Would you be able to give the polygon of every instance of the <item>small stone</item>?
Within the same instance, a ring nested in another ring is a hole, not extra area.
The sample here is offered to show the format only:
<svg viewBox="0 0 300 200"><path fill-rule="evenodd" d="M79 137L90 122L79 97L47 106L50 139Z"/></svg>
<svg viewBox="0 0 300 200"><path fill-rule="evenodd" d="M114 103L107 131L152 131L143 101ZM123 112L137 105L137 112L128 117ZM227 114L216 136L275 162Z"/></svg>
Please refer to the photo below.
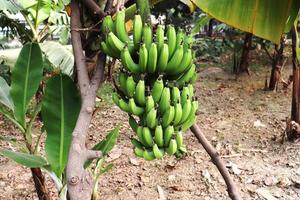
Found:
<svg viewBox="0 0 300 200"><path fill-rule="evenodd" d="M275 177L271 176L273 177L266 177L264 181L264 184L267 186L273 186L277 184L278 182L278 181Z"/></svg>
<svg viewBox="0 0 300 200"><path fill-rule="evenodd" d="M130 163L134 165L134 166L138 166L140 164L137 159L133 158L130 158Z"/></svg>
<svg viewBox="0 0 300 200"><path fill-rule="evenodd" d="M175 181L176 177L175 175L169 175L168 177L168 181Z"/></svg>
<svg viewBox="0 0 300 200"><path fill-rule="evenodd" d="M277 185L282 188L285 188L291 185L291 181L288 179L290 178L284 177L280 179Z"/></svg>

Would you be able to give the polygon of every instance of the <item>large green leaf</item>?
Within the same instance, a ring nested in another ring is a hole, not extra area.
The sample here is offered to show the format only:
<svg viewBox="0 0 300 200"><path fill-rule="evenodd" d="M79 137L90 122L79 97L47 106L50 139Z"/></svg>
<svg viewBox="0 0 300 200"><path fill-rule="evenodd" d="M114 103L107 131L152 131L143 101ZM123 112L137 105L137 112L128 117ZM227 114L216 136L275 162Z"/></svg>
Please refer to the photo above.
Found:
<svg viewBox="0 0 300 200"><path fill-rule="evenodd" d="M69 76L60 74L61 75L56 75L49 79L46 86L42 104L42 110L41 110L45 128L47 133L47 137L45 147L46 155L49 163L54 172L55 172L59 178L65 167L67 162L68 154L72 136L72 132L75 126L78 116L81 105L79 94L75 84Z"/></svg>
<svg viewBox="0 0 300 200"><path fill-rule="evenodd" d="M11 91L10 93L13 100L14 106L14 111L15 117L20 123L23 127L25 124L25 114L27 110L28 104L31 99L36 92L38 88L40 82L42 78L43 68L43 62L41 49L37 43L26 43L23 47L19 55L12 72L12 76Z"/></svg>
<svg viewBox="0 0 300 200"><path fill-rule="evenodd" d="M5 80L4 78L0 77L0 103L1 103L6 106L12 110L13 110L13 104L9 91L10 91L10 87L9 86Z"/></svg>
<svg viewBox="0 0 300 200"><path fill-rule="evenodd" d="M229 25L247 32L250 32L259 37L264 38L276 43L279 43L281 35L284 31L285 26L288 19L293 11L299 9L300 5L300 0L232 0L192 0L196 5L213 17Z"/></svg>
<svg viewBox="0 0 300 200"><path fill-rule="evenodd" d="M68 49L68 47L66 46L64 46L57 42L52 41L48 41L41 44L41 48L47 57L47 58L50 62L55 68L59 68L63 73L68 75L72 75L74 62L74 58L73 55L72 50Z"/></svg>
<svg viewBox="0 0 300 200"><path fill-rule="evenodd" d="M29 154L25 153L16 152L0 148L0 154L8 158L13 160L18 163L27 167L33 168L45 166L47 163L47 161L43 158L39 156Z"/></svg>

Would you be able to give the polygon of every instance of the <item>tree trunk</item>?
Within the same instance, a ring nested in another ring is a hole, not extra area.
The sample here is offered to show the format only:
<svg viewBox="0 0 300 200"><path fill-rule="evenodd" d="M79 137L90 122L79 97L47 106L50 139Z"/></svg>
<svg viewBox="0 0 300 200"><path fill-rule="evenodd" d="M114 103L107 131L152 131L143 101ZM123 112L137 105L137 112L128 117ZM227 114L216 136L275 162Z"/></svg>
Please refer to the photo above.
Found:
<svg viewBox="0 0 300 200"><path fill-rule="evenodd" d="M210 19L209 22L207 30L207 35L208 37L212 37L213 35L213 31L214 19Z"/></svg>
<svg viewBox="0 0 300 200"><path fill-rule="evenodd" d="M247 33L245 36L244 43L241 56L240 61L238 66L234 68L234 73L236 74L240 74L245 72L250 75L249 64L250 52L252 44L252 33Z"/></svg>
<svg viewBox="0 0 300 200"><path fill-rule="evenodd" d="M283 63L283 57L284 43L285 39L284 36L282 36L279 45L275 45L274 54L273 52L272 61L272 68L269 85L269 90L275 90L276 87L281 77L281 70Z"/></svg>
<svg viewBox="0 0 300 200"><path fill-rule="evenodd" d="M45 179L43 174L40 168L31 168L32 175L36 190L39 200L51 200L51 198L48 192L48 190L45 183Z"/></svg>
<svg viewBox="0 0 300 200"><path fill-rule="evenodd" d="M286 132L287 132L287 137L289 141L294 141L300 137L299 127L300 119L300 67L299 58L297 58L297 54L296 50L299 45L297 42L298 41L295 27L293 27L291 31L292 39L292 53L293 73L293 87L292 96L291 117L291 124L287 126L289 127Z"/></svg>

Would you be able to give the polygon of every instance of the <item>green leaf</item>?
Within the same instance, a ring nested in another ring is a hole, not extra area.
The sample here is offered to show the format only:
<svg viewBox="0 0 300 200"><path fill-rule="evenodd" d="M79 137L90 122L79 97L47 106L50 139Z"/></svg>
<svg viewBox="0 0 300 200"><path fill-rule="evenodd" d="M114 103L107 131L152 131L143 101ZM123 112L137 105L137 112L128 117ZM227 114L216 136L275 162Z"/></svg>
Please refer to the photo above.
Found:
<svg viewBox="0 0 300 200"><path fill-rule="evenodd" d="M13 104L9 91L10 91L10 87L9 86L5 80L4 78L0 77L0 103L1 103L10 109L13 110Z"/></svg>
<svg viewBox="0 0 300 200"><path fill-rule="evenodd" d="M61 74L60 75L56 75L49 79L46 85L45 92L42 103L42 109L41 111L44 122L45 129L47 133L47 137L45 147L46 155L49 163L54 172L60 177L66 165L73 131L77 120L81 105L79 94L75 84L69 76Z"/></svg>
<svg viewBox="0 0 300 200"><path fill-rule="evenodd" d="M8 158L13 160L18 163L27 167L32 168L41 167L46 165L47 163L47 161L43 158L39 156L29 154L25 153L16 152L0 148L0 154Z"/></svg>
<svg viewBox="0 0 300 200"><path fill-rule="evenodd" d="M214 18L236 28L240 29L244 31L252 33L257 36L263 38L267 39L275 43L279 43L280 39L285 27L287 21L291 14L294 9L299 10L300 6L300 0L288 0L284 1L280 0L223 0L192 0L197 6L210 15Z"/></svg>
<svg viewBox="0 0 300 200"><path fill-rule="evenodd" d="M48 41L41 44L41 48L47 57L47 58L50 62L55 68L59 68L63 73L68 75L72 75L73 71L74 59L72 51L66 46L64 46L57 42L52 41Z"/></svg>
<svg viewBox="0 0 300 200"><path fill-rule="evenodd" d="M41 49L37 43L26 43L23 47L19 55L12 72L12 78L11 89L10 93L14 104L14 111L15 117L19 123L23 126L25 126L25 114L27 110L28 104L33 96L36 92L38 88L40 82L42 78L43 68L43 62Z"/></svg>
<svg viewBox="0 0 300 200"><path fill-rule="evenodd" d="M192 32L192 34L200 33L199 32L201 28L202 28L210 22L208 21L212 18L210 16L203 14L205 15L201 15L197 21L195 23L193 28L191 32Z"/></svg>
<svg viewBox="0 0 300 200"><path fill-rule="evenodd" d="M20 7L14 2L10 0L1 0L0 3L0 10L7 11L13 14L16 14L20 9Z"/></svg>
<svg viewBox="0 0 300 200"><path fill-rule="evenodd" d="M119 127L118 127L114 129L105 137L105 139L100 142L93 147L93 150L100 150L103 154L104 155L108 154L112 149L116 143L119 133Z"/></svg>

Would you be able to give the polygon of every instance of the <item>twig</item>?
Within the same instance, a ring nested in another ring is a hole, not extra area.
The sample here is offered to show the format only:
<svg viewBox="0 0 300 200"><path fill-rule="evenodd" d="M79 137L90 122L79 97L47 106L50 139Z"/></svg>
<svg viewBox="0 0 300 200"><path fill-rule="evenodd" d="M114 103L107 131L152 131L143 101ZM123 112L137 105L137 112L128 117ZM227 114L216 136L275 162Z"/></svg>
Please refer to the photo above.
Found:
<svg viewBox="0 0 300 200"><path fill-rule="evenodd" d="M251 149L241 148L238 150L250 152L255 152L266 153L269 151L265 150L257 149Z"/></svg>
<svg viewBox="0 0 300 200"><path fill-rule="evenodd" d="M81 1L88 7L89 7L90 11L91 9L95 15L99 15L102 19L105 15L105 14L99 6L94 0L83 0L85 1Z"/></svg>
<svg viewBox="0 0 300 200"><path fill-rule="evenodd" d="M242 154L232 154L230 155L222 155L219 157L223 158L227 158L236 157L240 157L244 155Z"/></svg>
<svg viewBox="0 0 300 200"><path fill-rule="evenodd" d="M206 138L203 133L198 126L199 125L194 124L191 128L191 130L194 134L195 136L209 155L218 169L222 176L227 186L227 190L229 195L232 200L242 200L242 199L238 190L235 184L231 178L229 173L226 167L223 162L218 153L214 148L209 142Z"/></svg>

